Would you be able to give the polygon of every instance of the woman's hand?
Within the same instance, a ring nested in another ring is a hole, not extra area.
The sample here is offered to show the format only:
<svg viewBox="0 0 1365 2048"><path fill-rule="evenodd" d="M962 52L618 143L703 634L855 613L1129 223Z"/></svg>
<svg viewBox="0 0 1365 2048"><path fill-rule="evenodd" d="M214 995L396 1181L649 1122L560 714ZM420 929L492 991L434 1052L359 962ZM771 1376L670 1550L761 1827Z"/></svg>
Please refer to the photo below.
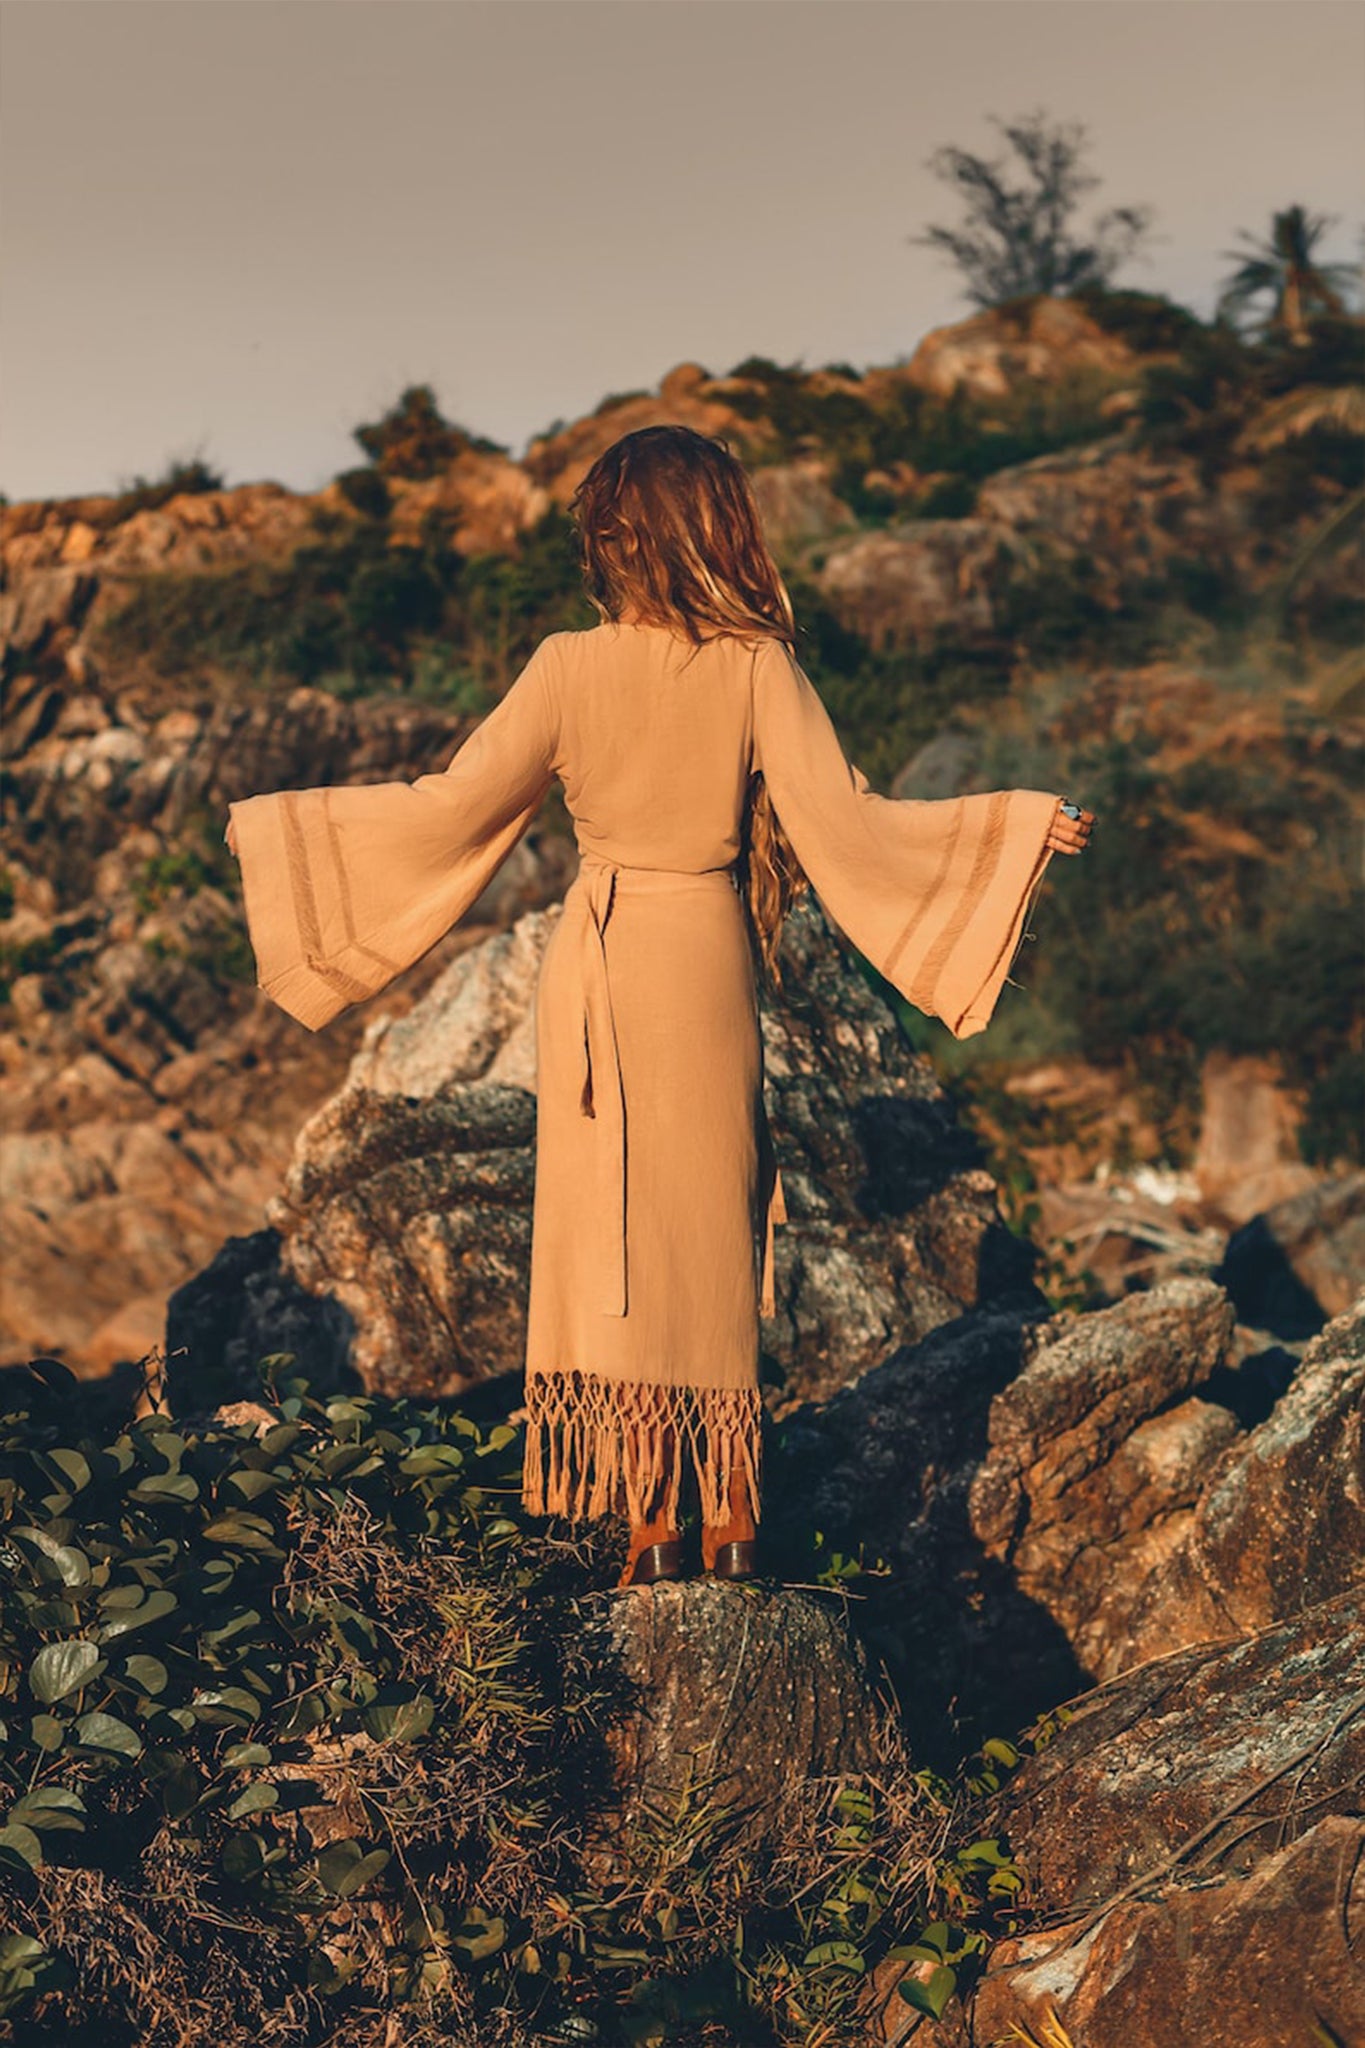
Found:
<svg viewBox="0 0 1365 2048"><path fill-rule="evenodd" d="M1049 849L1066 853L1078 854L1087 847L1095 814L1082 808L1074 820L1063 813L1060 806L1067 799L1059 799L1059 807L1050 829L1046 844Z"/></svg>
<svg viewBox="0 0 1365 2048"><path fill-rule="evenodd" d="M233 821L229 818L224 838L228 849L234 858L237 858L237 848Z"/></svg>

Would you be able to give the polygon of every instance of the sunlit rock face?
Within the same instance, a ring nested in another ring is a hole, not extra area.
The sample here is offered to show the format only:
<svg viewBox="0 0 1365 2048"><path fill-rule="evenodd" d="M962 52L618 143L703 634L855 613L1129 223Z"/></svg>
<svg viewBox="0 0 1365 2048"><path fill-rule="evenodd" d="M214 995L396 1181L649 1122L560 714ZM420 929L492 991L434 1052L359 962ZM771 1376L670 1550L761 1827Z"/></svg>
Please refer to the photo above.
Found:
<svg viewBox="0 0 1365 2048"><path fill-rule="evenodd" d="M1039 1930L998 1944L972 2002L972 2039L996 2039L1013 2024L1038 2023L1050 2004L1071 2038L1101 2048L1178 2039L1192 2009L1201 2011L1200 2036L1212 2046L1297 2040L1311 2014L1328 2040L1365 2039L1365 1983L1352 1935L1365 1901L1358 1785L1365 1766L1365 1594L1358 1584L1274 1626L1156 1659L1071 1704L1075 1715L1044 1750L1026 1761L998 1798L988 1824L1002 1828L1029 1869Z"/></svg>
<svg viewBox="0 0 1365 2048"><path fill-rule="evenodd" d="M10 1004L0 1019L0 1233L7 1249L0 1295L0 1363L54 1350L86 1375L145 1356L162 1342L167 1298L209 1262L225 1238L256 1233L284 1174L300 1124L339 1086L378 1001L340 1017L326 1033L310 1034L258 992L222 833L229 802L256 791L329 782L405 779L443 767L473 723L449 711L403 699L348 703L317 689L161 708L138 697L20 678L11 694L6 736L7 831L3 870L9 914L0 925ZM561 894L573 849L537 825L520 843L458 929L382 1000L385 1013L396 1018L470 940Z"/></svg>
<svg viewBox="0 0 1365 2048"><path fill-rule="evenodd" d="M523 1355L534 1172L535 1094L534 995L540 958L561 910L557 903L457 957L405 1018L374 1019L341 1087L301 1129L281 1192L267 1207L283 1270L305 1291L343 1306L354 1329L349 1360L368 1385L393 1391L455 1393L520 1367ZM787 997L765 1003L765 1072L789 1220L776 1228L777 1313L761 1331L773 1415L856 1378L893 1349L986 1300L1037 1307L1032 1250L1003 1225L994 1184L928 1060L909 1049L894 1019L812 906L801 907L783 935Z"/></svg>

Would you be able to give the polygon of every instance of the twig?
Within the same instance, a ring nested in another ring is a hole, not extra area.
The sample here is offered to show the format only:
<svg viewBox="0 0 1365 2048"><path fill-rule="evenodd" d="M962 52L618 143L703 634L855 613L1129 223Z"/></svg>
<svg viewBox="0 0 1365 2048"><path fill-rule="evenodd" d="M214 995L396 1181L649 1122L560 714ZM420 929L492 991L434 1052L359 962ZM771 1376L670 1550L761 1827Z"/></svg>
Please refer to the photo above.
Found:
<svg viewBox="0 0 1365 2048"><path fill-rule="evenodd" d="M1072 1946L1115 1906L1171 1874L1189 1853L1211 1837L1224 1822L1247 1805L1304 1759L1322 1751L1349 1720L1365 1709L1365 1689L1356 1694L1329 1729L1292 1755L1268 1777L1227 1803L1204 1824L1160 1862L1099 1903L1091 1912L1051 1954ZM1059 1923L1037 1922L1037 1932Z"/></svg>
<svg viewBox="0 0 1365 2048"><path fill-rule="evenodd" d="M1281 1827L1276 1840L1275 1851L1283 1845L1283 1824L1291 1817L1301 1818L1315 1807L1340 1797L1346 1791L1365 1782L1365 1774L1358 1774L1356 1778L1343 1785L1333 1785L1305 1800L1296 1809L1294 1800L1297 1795L1297 1786L1279 1817ZM1268 1813L1254 1817L1250 1823L1238 1833L1197 1858L1190 1868L1198 1869L1213 1852L1225 1858L1237 1844L1270 1824L1277 1816Z"/></svg>
<svg viewBox="0 0 1365 2048"><path fill-rule="evenodd" d="M1355 1945L1349 1926L1349 1901L1356 1867L1365 1851L1365 1839L1357 1839L1349 1870L1344 1872L1340 1892L1340 1901L1344 1947L1349 1955Z"/></svg>

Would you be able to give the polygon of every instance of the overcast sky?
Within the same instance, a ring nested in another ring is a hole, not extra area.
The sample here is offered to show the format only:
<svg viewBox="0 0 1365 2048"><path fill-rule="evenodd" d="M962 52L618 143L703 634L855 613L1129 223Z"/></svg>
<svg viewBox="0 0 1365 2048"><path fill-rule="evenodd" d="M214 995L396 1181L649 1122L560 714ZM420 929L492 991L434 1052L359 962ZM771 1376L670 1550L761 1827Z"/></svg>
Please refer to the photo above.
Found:
<svg viewBox="0 0 1365 2048"><path fill-rule="evenodd" d="M694 359L718 375L755 352L788 363L903 361L928 329L971 311L948 262L905 238L961 210L925 161L944 142L997 155L1006 145L992 122L1034 110L1085 125L1100 183L1082 212L1137 202L1156 208L1147 260L1133 259L1116 282L1165 291L1207 315L1240 227L1261 234L1288 203L1337 216L1323 253L1359 262L1365 213L1365 7L1339 0L5 0L0 10L0 199L5 268L0 303L0 488L12 499L103 491L197 453L234 483L269 478L303 490L364 459L351 435L414 381L433 384L445 415L522 453L532 434Z"/></svg>

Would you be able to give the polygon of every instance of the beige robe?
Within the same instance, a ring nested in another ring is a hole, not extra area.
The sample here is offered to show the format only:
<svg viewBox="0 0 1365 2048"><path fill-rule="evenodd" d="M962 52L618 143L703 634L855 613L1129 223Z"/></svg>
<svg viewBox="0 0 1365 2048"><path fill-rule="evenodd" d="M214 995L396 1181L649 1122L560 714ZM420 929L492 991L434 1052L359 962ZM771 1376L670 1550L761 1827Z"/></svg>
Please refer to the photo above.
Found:
<svg viewBox="0 0 1365 2048"><path fill-rule="evenodd" d="M686 1451L707 1521L724 1519L732 1470L741 1475L756 1521L761 1513L759 1318L773 1312L773 1227L786 1217L764 1106L758 997L734 863L749 774L761 769L776 811L829 919L909 1001L963 1039L985 1029L1019 947L1051 851L1046 843L1060 797L1040 790L1004 790L935 801L884 799L847 760L818 693L782 642L718 636L699 649L659 626L609 625L548 636L444 772L395 783L260 795L230 806L260 987L312 1030L413 965L472 905L560 779L581 861L542 959L537 988L537 1151L526 1362L525 1508L573 1517L677 1507Z"/></svg>

